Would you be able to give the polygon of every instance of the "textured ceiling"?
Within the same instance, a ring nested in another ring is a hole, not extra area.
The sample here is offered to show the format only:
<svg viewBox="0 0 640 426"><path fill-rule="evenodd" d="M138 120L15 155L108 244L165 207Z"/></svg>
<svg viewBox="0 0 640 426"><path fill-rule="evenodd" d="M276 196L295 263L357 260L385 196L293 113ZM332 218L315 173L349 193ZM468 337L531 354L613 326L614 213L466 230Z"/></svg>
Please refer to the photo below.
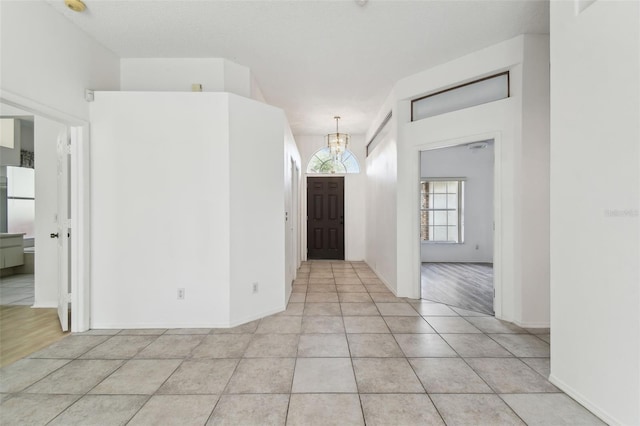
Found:
<svg viewBox="0 0 640 426"><path fill-rule="evenodd" d="M105 46L121 57L223 57L251 68L268 102L284 109L296 134L324 134L334 129L333 115L342 115L341 131L364 134L394 83L404 77L523 33L549 33L549 2L528 0L492 1L434 1L370 0L362 6L355 0L244 1L240 0L148 0L144 1L86 0L87 12L80 14L69 11L62 0L47 0L49 4Z"/></svg>

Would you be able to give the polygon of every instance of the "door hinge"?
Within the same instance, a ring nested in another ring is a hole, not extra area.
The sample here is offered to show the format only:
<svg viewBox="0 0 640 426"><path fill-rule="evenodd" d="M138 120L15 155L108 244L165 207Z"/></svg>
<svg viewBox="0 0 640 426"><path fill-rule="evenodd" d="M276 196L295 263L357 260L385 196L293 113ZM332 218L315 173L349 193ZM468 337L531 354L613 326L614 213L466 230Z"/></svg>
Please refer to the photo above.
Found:
<svg viewBox="0 0 640 426"><path fill-rule="evenodd" d="M70 155L72 154L72 149L71 144L66 144L64 149L65 153L65 154Z"/></svg>

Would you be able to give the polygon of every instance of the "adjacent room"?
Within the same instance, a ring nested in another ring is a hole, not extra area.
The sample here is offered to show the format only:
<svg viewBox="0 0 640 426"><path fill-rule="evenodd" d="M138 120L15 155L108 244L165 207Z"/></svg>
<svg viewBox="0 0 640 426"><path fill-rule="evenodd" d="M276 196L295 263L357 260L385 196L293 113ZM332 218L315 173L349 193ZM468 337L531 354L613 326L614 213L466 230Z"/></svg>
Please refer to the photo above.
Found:
<svg viewBox="0 0 640 426"><path fill-rule="evenodd" d="M477 312L493 315L494 290L493 285L493 210L494 142L490 140L420 152L421 162L421 294L422 298Z"/></svg>

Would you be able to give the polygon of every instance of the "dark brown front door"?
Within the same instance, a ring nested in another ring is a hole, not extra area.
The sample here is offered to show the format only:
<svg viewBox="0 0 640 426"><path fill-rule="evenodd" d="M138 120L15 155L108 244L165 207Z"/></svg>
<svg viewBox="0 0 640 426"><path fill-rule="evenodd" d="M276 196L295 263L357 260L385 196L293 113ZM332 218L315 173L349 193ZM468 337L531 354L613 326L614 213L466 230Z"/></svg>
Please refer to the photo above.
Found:
<svg viewBox="0 0 640 426"><path fill-rule="evenodd" d="M307 177L307 243L309 259L344 259L344 177Z"/></svg>

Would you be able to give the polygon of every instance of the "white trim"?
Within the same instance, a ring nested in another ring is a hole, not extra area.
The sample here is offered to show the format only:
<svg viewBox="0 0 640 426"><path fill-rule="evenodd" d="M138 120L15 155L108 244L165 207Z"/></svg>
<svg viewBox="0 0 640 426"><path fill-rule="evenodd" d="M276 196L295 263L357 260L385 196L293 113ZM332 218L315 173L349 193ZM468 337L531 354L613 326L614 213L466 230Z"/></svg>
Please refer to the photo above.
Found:
<svg viewBox="0 0 640 426"><path fill-rule="evenodd" d="M81 332L89 329L90 306L89 300L90 288L90 205L89 178L90 174L89 151L89 123L84 119L74 116L5 90L0 90L0 102L52 120L63 124L69 127L72 136L71 175L71 183L70 188L72 225L71 238L72 249L71 254L71 302L73 311L71 325L71 332ZM57 303L53 306L46 304L39 304L32 307L58 307Z"/></svg>
<svg viewBox="0 0 640 426"><path fill-rule="evenodd" d="M494 267L494 288L495 292L494 307L495 317L503 320L502 297L502 276L501 272L502 262L502 231L501 204L502 200L500 184L501 180L501 132L492 132L475 135L471 135L424 144L413 147L413 154L416 159L415 164L416 168L413 172L413 181L417 183L417 196L413 197L413 218L412 223L414 239L412 246L412 258L415 266L414 281L414 294L418 294L418 300L421 296L421 250L422 242L420 236L420 184L421 180L420 159L420 152L462 145L477 141L494 140L494 195L493 199L495 228L494 233L493 263Z"/></svg>
<svg viewBox="0 0 640 426"><path fill-rule="evenodd" d="M548 379L553 384L588 410L593 414L609 425L612 426L623 425L624 423L616 419L612 416L598 407L597 405L593 404L590 400L567 384L563 381L551 374Z"/></svg>

